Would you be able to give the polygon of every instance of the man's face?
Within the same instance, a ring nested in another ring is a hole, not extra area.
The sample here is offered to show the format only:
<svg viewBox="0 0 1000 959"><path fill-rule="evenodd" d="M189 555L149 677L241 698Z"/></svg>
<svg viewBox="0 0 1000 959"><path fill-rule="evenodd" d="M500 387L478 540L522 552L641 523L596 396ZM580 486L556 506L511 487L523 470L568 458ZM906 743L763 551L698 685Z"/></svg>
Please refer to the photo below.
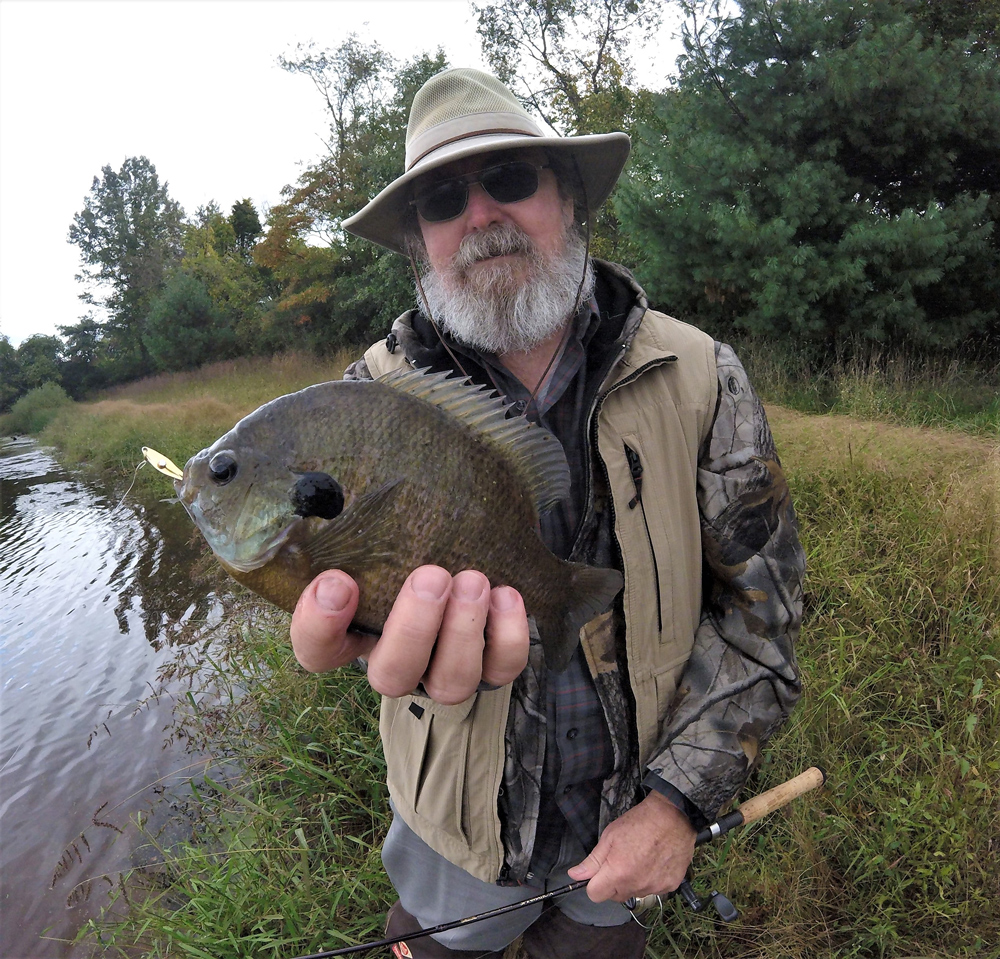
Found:
<svg viewBox="0 0 1000 959"><path fill-rule="evenodd" d="M479 182L469 184L465 209L455 218L434 223L418 216L424 248L414 252L422 262L418 291L429 314L462 343L498 356L530 351L561 330L572 315L579 295L587 300L593 289L593 273L589 266L585 240L573 220L573 201L561 196L556 178L548 167L538 170L538 188L530 197L505 204L494 199ZM546 163L543 152L536 150L496 153L452 164L420 188L424 190L447 177L467 176L511 160L523 160L540 165Z"/></svg>
<svg viewBox="0 0 1000 959"><path fill-rule="evenodd" d="M480 183L470 184L466 208L458 217L442 222L429 222L417 216L426 249L427 261L434 271L441 275L450 266L463 240L472 235L510 223L529 238L538 254L545 259L563 253L567 228L573 219L573 201L561 196L554 172L548 167L538 170L539 186L532 196L514 203L501 203L491 197ZM540 164L546 163L542 151L505 151L458 160L434 173L431 183L476 172L509 160L524 160ZM512 253L478 259L464 269L468 279L475 281L479 273L504 264L523 283L530 277L524 253Z"/></svg>

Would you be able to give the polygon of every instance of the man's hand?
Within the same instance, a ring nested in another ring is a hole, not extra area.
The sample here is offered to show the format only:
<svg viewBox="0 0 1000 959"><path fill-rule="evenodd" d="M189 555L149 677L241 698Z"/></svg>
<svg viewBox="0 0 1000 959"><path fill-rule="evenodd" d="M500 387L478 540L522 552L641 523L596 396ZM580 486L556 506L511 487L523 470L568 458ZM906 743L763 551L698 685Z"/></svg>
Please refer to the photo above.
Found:
<svg viewBox="0 0 1000 959"><path fill-rule="evenodd" d="M670 892L677 888L683 880L693 855L696 833L685 815L663 796L653 790L645 799L606 827L592 852L579 864L568 871L571 880L589 880L586 891L593 902L609 900L623 902L630 898Z"/></svg>
<svg viewBox="0 0 1000 959"><path fill-rule="evenodd" d="M453 705L468 699L482 681L497 687L513 681L527 663L529 640L527 619L522 598L514 588L504 586L491 589L486 575L470 569L453 575L438 566L422 566L413 571L403 585L379 638L348 632L358 604L358 588L353 578L339 570L322 572L301 595L293 616L290 635L297 660L307 671L323 672L346 664L361 656L367 659L369 684L381 694L396 697L412 692L421 681L428 695L440 704Z"/></svg>

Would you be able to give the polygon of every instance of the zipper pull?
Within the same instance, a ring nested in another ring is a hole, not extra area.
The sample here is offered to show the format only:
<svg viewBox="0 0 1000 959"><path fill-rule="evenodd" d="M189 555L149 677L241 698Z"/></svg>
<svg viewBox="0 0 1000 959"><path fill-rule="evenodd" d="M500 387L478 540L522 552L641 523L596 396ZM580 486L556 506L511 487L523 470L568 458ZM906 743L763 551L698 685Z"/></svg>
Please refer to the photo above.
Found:
<svg viewBox="0 0 1000 959"><path fill-rule="evenodd" d="M625 443L624 447L627 461L635 489L635 495L628 505L630 509L634 509L641 501L641 494L643 471L642 463L637 452L636 452Z"/></svg>

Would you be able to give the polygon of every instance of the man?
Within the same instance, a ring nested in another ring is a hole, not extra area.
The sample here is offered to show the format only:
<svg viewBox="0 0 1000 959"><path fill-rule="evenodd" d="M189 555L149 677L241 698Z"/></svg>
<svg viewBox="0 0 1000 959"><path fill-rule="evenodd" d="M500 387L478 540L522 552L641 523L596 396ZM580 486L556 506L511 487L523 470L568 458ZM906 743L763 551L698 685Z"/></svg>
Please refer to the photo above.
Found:
<svg viewBox="0 0 1000 959"><path fill-rule="evenodd" d="M687 325L648 309L644 293L624 268L589 259L586 223L609 194L628 157L627 136L547 137L500 82L476 70L449 70L429 80L414 99L407 132L406 172L347 222L344 228L412 258L420 307L398 318L386 343L373 346L346 374L361 379L406 366L452 371L499 390L514 409L551 430L566 451L572 478L571 496L541 518L543 538L558 556L623 571L625 586L610 610L584 627L571 664L560 674L548 669L519 593L476 572L423 567L411 572L378 640L349 633L358 586L340 570L324 573L304 592L292 622L292 643L303 667L319 672L362 659L371 685L384 696L381 723L394 816L382 857L399 897L386 925L390 936L487 910L581 878L590 883L551 908L529 907L431 939L412 940L398 956L499 956L517 936L530 957L642 957L645 932L619 904L628 898L675 890L690 863L695 835L737 793L765 741L781 726L800 693L792 646L800 622L803 560L791 504L762 409L731 349Z"/></svg>

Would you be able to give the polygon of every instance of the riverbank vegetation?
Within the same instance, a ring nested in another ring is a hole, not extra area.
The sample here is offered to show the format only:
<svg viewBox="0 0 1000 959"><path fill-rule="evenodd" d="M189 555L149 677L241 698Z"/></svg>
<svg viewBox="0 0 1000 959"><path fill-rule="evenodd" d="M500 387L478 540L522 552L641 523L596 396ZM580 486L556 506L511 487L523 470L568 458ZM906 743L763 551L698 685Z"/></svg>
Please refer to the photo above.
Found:
<svg viewBox="0 0 1000 959"><path fill-rule="evenodd" d="M654 929L647 955L696 959L945 956L993 957L1000 934L1000 869L997 845L1000 778L1000 456L995 415L989 431L978 420L950 430L891 422L944 414L915 413L912 396L935 391L907 380L905 392L892 394L893 378L862 371L838 381L838 403L862 396L867 415L807 414L771 403L770 416L796 503L809 560L805 623L798 649L806 686L804 700L743 792L747 798L817 763L827 768L828 786L695 856L695 887L719 888L735 901L743 917L731 927L691 913L671 899ZM360 675L349 669L326 676L310 676L296 666L287 641L287 618L249 604L226 633L178 650L171 677L188 676L191 693L179 704L174 734L217 757L219 766L176 801L189 839L167 842L119 885L118 918L83 930L87 941L103 955L284 958L379 937L382 914L393 899L377 854L388 816L375 698ZM252 390L335 372L291 356L269 365L235 364L131 386L94 404L77 426L100 419L132 436L180 459L199 444L192 437L220 434L254 397ZM170 809L164 803L140 828L153 850ZM130 470L136 454L122 451L103 458ZM51 428L62 437L74 432L68 410ZM808 384L786 377L781 388L799 396ZM168 483L147 470L144 482Z"/></svg>

